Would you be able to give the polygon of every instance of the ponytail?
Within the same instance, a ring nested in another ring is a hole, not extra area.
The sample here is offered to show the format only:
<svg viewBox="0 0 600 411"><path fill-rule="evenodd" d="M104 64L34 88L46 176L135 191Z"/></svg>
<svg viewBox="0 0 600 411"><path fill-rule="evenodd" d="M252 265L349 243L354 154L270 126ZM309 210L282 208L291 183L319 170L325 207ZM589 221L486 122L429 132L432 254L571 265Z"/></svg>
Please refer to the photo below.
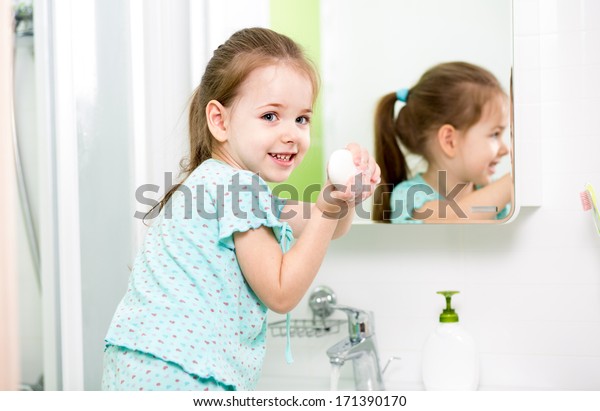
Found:
<svg viewBox="0 0 600 411"><path fill-rule="evenodd" d="M381 183L375 190L373 202L373 214L372 218L374 221L389 222L389 215L391 211L390 202L391 193L394 186L407 179L408 173L408 167L405 157L400 148L396 131L396 123L394 115L394 109L397 98L396 93L389 93L381 98L377 106L375 114L374 130L375 140L375 158L381 169Z"/></svg>

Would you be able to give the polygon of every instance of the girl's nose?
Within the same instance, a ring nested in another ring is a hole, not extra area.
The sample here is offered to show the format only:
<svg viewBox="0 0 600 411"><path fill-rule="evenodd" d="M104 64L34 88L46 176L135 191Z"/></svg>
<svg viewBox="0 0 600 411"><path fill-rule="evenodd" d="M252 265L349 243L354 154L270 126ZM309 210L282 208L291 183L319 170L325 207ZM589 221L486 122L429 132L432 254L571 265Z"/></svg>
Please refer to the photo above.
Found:
<svg viewBox="0 0 600 411"><path fill-rule="evenodd" d="M288 133L286 133L283 137L282 139L284 143L289 144L293 144L298 140L290 134Z"/></svg>
<svg viewBox="0 0 600 411"><path fill-rule="evenodd" d="M500 139L500 146L498 154L499 157L502 157L508 154L509 152L509 147L505 142L503 138L501 141Z"/></svg>
<svg viewBox="0 0 600 411"><path fill-rule="evenodd" d="M299 131L297 126L294 121L294 124L286 126L282 131L281 137L283 142L289 144L295 144L298 140L300 136L300 131Z"/></svg>

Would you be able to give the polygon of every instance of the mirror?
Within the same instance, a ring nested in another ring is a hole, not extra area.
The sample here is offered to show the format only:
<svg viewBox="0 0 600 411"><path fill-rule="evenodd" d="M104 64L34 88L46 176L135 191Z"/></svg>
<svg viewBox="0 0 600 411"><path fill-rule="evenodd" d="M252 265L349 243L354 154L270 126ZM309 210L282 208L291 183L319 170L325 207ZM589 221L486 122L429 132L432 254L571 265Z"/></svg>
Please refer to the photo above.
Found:
<svg viewBox="0 0 600 411"><path fill-rule="evenodd" d="M402 88L412 88L426 70L439 63L453 61L465 61L486 68L498 79L506 94L510 95L511 71L513 62L512 23L512 0L500 0L485 2L474 0L372 0L367 3L360 0L329 0L321 3L321 59L323 115L324 157L353 140L372 150L374 146L373 136L374 113L377 102L384 95ZM502 176L511 171L511 155L505 155L496 167L494 178ZM408 155L407 161L413 175L423 170L427 166L419 156ZM357 211L356 223L370 223L371 203L365 203ZM501 136L511 151L514 146L509 126ZM456 222L497 222L490 220L477 220L467 218ZM507 113L507 123L512 123Z"/></svg>

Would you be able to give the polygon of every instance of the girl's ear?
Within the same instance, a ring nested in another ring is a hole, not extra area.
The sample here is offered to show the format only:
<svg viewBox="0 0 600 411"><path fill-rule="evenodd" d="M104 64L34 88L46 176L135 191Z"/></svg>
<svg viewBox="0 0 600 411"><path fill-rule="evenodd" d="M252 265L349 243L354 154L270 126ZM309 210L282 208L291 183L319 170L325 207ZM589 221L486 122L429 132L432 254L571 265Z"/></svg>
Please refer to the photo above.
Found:
<svg viewBox="0 0 600 411"><path fill-rule="evenodd" d="M458 142L459 133L453 126L448 124L445 124L439 128L437 134L437 141L444 154L452 159L456 155Z"/></svg>
<svg viewBox="0 0 600 411"><path fill-rule="evenodd" d="M211 133L219 142L223 142L227 141L227 128L225 122L226 113L226 109L221 103L216 100L211 100L206 107L206 112L207 124L209 129Z"/></svg>

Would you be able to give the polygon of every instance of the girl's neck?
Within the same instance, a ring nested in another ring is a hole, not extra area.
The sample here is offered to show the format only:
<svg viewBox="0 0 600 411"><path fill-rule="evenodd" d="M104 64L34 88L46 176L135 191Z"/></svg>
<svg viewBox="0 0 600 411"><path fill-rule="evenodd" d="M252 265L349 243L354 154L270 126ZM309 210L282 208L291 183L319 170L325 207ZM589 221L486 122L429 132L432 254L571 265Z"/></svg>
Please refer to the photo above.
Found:
<svg viewBox="0 0 600 411"><path fill-rule="evenodd" d="M238 163L235 159L234 159L224 150L218 148L213 150L211 158L222 162L227 164L236 169L244 169Z"/></svg>
<svg viewBox="0 0 600 411"><path fill-rule="evenodd" d="M442 195L447 194L455 190L457 186L462 185L464 186L454 198L457 199L474 191L474 186L472 182L462 180L456 177L451 171L430 165L426 171L422 175L423 180L436 191Z"/></svg>

